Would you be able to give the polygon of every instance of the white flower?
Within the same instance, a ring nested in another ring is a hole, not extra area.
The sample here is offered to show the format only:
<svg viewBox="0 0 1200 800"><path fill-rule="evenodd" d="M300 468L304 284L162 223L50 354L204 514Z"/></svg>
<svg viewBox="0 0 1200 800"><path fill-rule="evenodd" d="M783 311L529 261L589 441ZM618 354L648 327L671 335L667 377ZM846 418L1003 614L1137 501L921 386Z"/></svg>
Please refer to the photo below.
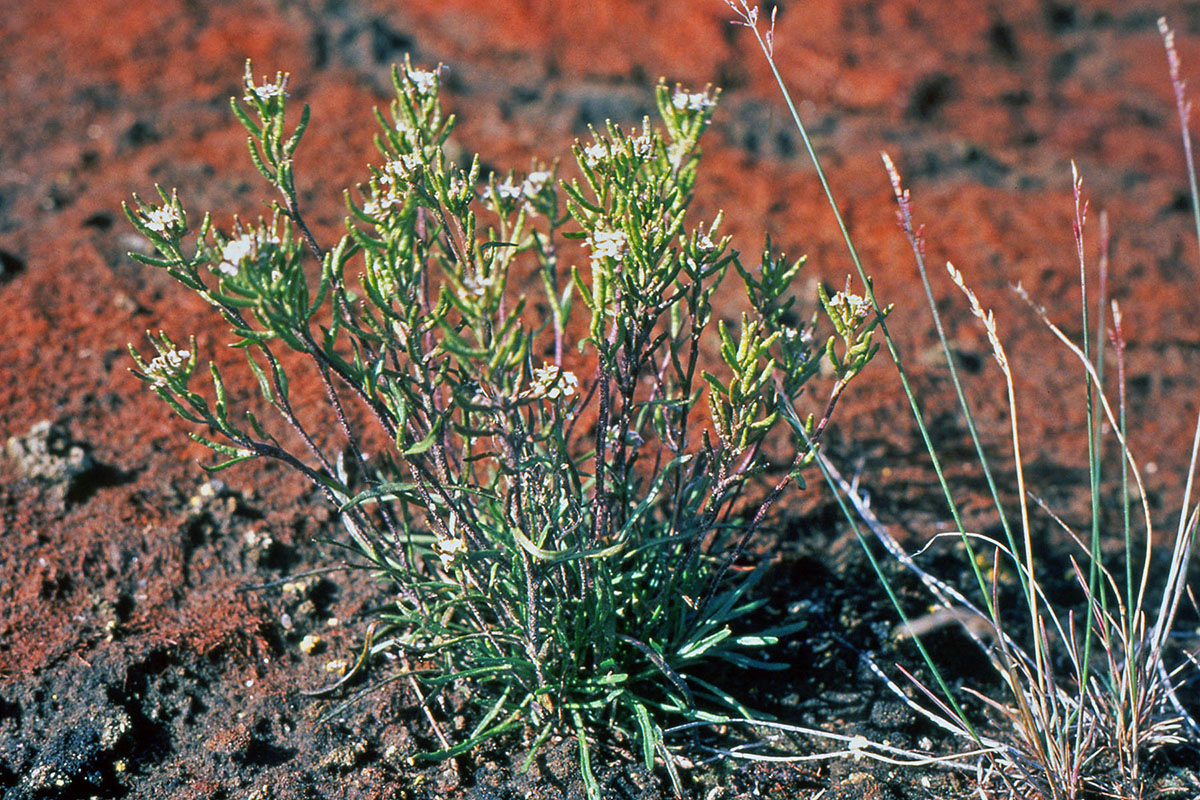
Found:
<svg viewBox="0 0 1200 800"><path fill-rule="evenodd" d="M603 142L596 142L583 149L583 156L588 166L594 168L608 156L608 150L607 145Z"/></svg>
<svg viewBox="0 0 1200 800"><path fill-rule="evenodd" d="M400 202L400 197L390 190L379 194L372 199L365 202L363 206L363 212L369 216L378 218L384 216L388 210Z"/></svg>
<svg viewBox="0 0 1200 800"><path fill-rule="evenodd" d="M836 293L830 300L831 308L842 311L847 317L859 323L871 314L871 303L864 297L845 291Z"/></svg>
<svg viewBox="0 0 1200 800"><path fill-rule="evenodd" d="M709 234L704 232L700 232L697 238L697 245L701 250L710 251L716 249L716 245Z"/></svg>
<svg viewBox="0 0 1200 800"><path fill-rule="evenodd" d="M222 249L221 254L222 260L216 269L222 273L232 277L238 274L242 262L253 254L255 247L255 242L252 234L245 234L226 243Z"/></svg>
<svg viewBox="0 0 1200 800"><path fill-rule="evenodd" d="M147 228L158 233L164 234L171 228L182 222L181 216L173 206L165 206L161 208L153 208L144 214L144 222Z"/></svg>
<svg viewBox="0 0 1200 800"><path fill-rule="evenodd" d="M217 265L216 270L231 277L236 276L245 260L257 256L260 247L265 244L278 244L280 240L271 236L254 232L246 232L236 238L230 240L222 247L221 254L222 261Z"/></svg>
<svg viewBox="0 0 1200 800"><path fill-rule="evenodd" d="M148 364L145 371L148 377L152 378L154 386L165 388L169 379L175 375L186 363L191 356L191 352L183 349L177 350L168 350L161 353Z"/></svg>
<svg viewBox="0 0 1200 800"><path fill-rule="evenodd" d="M523 193L523 187L513 183L511 176L502 183L496 185L494 194L501 200L511 199L516 200L521 198ZM488 186L483 189L482 195L484 199L489 199L493 197L493 191L491 186Z"/></svg>
<svg viewBox="0 0 1200 800"><path fill-rule="evenodd" d="M700 111L704 111L715 106L715 102L706 91L691 93L679 89L675 91L672 97L672 103L676 109L683 110Z"/></svg>
<svg viewBox="0 0 1200 800"><path fill-rule="evenodd" d="M379 218L383 216L393 207L401 204L403 197L397 190L398 184L422 164L420 156L413 154L403 154L397 159L385 164L376 179L375 195L364 203L363 210L368 216Z"/></svg>
<svg viewBox="0 0 1200 800"><path fill-rule="evenodd" d="M511 176L493 187L489 185L484 187L481 193L482 199L495 202L510 200L516 202L525 201L525 208L528 213L536 213L528 201L539 194L551 176L549 172L540 170L532 172L519 184L514 183Z"/></svg>
<svg viewBox="0 0 1200 800"><path fill-rule="evenodd" d="M439 535L433 544L433 549L441 561L444 568L448 570L453 569L461 557L467 553L466 543L462 538L452 537L446 537Z"/></svg>
<svg viewBox="0 0 1200 800"><path fill-rule="evenodd" d="M601 258L611 258L619 261L625 253L627 242L625 234L619 231L612 231L596 230L586 244L592 249L592 259L594 265Z"/></svg>
<svg viewBox="0 0 1200 800"><path fill-rule="evenodd" d="M422 160L420 155L412 153L404 153L398 159L390 161L385 167L385 171L379 178L379 183L385 185L392 185L395 179L407 177L412 172L422 166Z"/></svg>
<svg viewBox="0 0 1200 800"><path fill-rule="evenodd" d="M498 271L494 271L486 276L479 275L478 273L474 276L464 274L462 281L465 289L473 295L477 297L482 297L486 294L488 290L496 284L498 276Z"/></svg>
<svg viewBox="0 0 1200 800"><path fill-rule="evenodd" d="M640 159L646 159L653 153L653 138L649 133L645 133L630 140L630 142L634 155Z"/></svg>
<svg viewBox="0 0 1200 800"><path fill-rule="evenodd" d="M635 449L644 443L644 440L636 430L627 430L625 438L626 444ZM610 445L615 445L620 435L620 425L615 423L606 428L606 442Z"/></svg>
<svg viewBox="0 0 1200 800"><path fill-rule="evenodd" d="M411 70L406 73L409 80L418 93L422 95L428 95L435 89L436 85L437 71Z"/></svg>
<svg viewBox="0 0 1200 800"><path fill-rule="evenodd" d="M445 569L452 569L467 552L466 544L462 536L458 534L458 522L456 513L452 509L449 515L446 534L439 532L432 546L434 553L438 555Z"/></svg>
<svg viewBox="0 0 1200 800"><path fill-rule="evenodd" d="M682 162L683 158L688 152L688 147L686 142L682 141L672 141L667 148L668 159L673 168L678 168Z"/></svg>
<svg viewBox="0 0 1200 800"><path fill-rule="evenodd" d="M526 198L535 196L541 192L547 182L551 177L551 172L543 170L538 170L529 173L522 185L522 192Z"/></svg>
<svg viewBox="0 0 1200 800"><path fill-rule="evenodd" d="M249 86L246 94L243 99L249 103L255 99L262 101L267 101L275 97L286 97L287 93L285 89L286 80L282 77L273 82L267 82L259 86Z"/></svg>
<svg viewBox="0 0 1200 800"><path fill-rule="evenodd" d="M531 388L530 395L535 398L544 397L551 400L568 397L574 394L578 386L578 380L574 373L562 370L557 366L546 363L543 367L534 369L534 384Z"/></svg>

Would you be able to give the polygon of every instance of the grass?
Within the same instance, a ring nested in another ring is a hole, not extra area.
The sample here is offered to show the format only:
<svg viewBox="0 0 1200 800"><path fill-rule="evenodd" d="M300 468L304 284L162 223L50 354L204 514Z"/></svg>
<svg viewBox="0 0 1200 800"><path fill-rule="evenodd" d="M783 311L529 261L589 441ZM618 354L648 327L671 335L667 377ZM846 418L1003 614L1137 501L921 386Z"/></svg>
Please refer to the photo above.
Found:
<svg viewBox="0 0 1200 800"><path fill-rule="evenodd" d="M1102 217L1102 255L1094 341L1072 342L1021 287L1013 287L1054 336L1079 359L1081 379L1080 408L1087 422L1091 523L1088 531L1074 531L1026 483L1013 374L992 313L983 308L959 271L947 263L947 273L986 332L1007 395L1016 509L997 488L997 467L981 440L937 307L920 226L914 222L912 201L892 160L884 154L885 167L893 185L902 230L911 245L944 356L1003 535L999 538L967 530L895 341L883 319L879 326L935 471L955 530L933 538L957 537L974 580L973 590L960 590L928 572L894 540L857 490L822 453L818 462L903 623L899 631L912 639L933 679L930 686L905 673L922 698L918 703L878 665L871 666L913 712L967 743L970 750L940 762L947 766L977 770L980 794L1064 800L1087 796L1141 798L1147 790L1146 763L1165 748L1200 743L1200 730L1176 694L1181 672L1198 665L1189 653L1177 654L1174 667L1166 663L1179 607L1188 599L1187 572L1200 509L1192 507L1192 486L1200 440L1198 419L1165 581L1158 585L1152 573L1155 536L1139 465L1128 446L1123 329L1117 304L1107 313L1107 220ZM958 622L988 657L1006 690L1002 699L953 691L921 638L927 630L949 621ZM760 32L757 8L730 0L739 22L752 30L776 78L816 170L874 310L880 309L826 177L773 58L773 27ZM1035 541L1039 525L1033 505L1066 534L1076 549L1070 560L1081 603L1067 608L1047 598L1044 557ZM1109 522L1103 515L1104 421L1120 461L1122 558L1104 561L1100 539ZM875 552L872 538L928 588L938 610L926 617L910 620ZM1172 31L1160 20L1181 124L1198 237L1200 233L1200 200L1188 126L1189 112ZM1090 331L1088 270L1083 235L1087 211L1078 174L1073 172L1075 249L1080 271L1082 330ZM1116 403L1108 398L1103 374L1107 339L1117 366ZM1004 574L1015 576L1018 613L1006 609L1014 599L1002 583ZM857 755L887 758L881 749L860 743ZM967 712L967 696L988 711L981 719ZM914 764L930 763L909 752L903 758ZM1149 596L1156 586L1162 591L1156 602Z"/></svg>

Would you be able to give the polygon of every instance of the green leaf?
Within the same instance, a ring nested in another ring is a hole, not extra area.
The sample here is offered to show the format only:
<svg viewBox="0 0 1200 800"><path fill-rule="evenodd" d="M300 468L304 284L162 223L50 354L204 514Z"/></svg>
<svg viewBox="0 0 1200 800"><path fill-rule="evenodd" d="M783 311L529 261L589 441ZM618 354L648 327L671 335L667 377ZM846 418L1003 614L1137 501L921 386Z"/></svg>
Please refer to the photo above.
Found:
<svg viewBox="0 0 1200 800"><path fill-rule="evenodd" d="M193 440L207 447L217 453L232 458L243 458L247 457L245 452L236 447L217 442L199 434L193 432L188 434Z"/></svg>
<svg viewBox="0 0 1200 800"><path fill-rule="evenodd" d="M357 494L338 509L340 514L362 504L383 499L410 499L414 497L412 490L416 488L416 484L411 482L391 482L372 487Z"/></svg>
<svg viewBox="0 0 1200 800"><path fill-rule="evenodd" d="M221 471L244 461L251 460L256 457L254 454L239 456L225 460L214 465L209 465L201 464L200 467L210 474Z"/></svg>
<svg viewBox="0 0 1200 800"><path fill-rule="evenodd" d="M242 107L236 97L230 97L230 105L235 116L246 129L254 139L260 139L262 135L262 130L260 126L252 120Z"/></svg>
<svg viewBox="0 0 1200 800"><path fill-rule="evenodd" d="M572 280L578 291L584 303L589 310L595 310L595 305L591 291L582 278L577 267L573 266L571 272Z"/></svg>
<svg viewBox="0 0 1200 800"><path fill-rule="evenodd" d="M645 706L636 700L631 700L635 715L635 719L639 729L642 748L643 764L647 770L653 770L655 749L661 740L661 733L650 717L649 713Z"/></svg>
<svg viewBox="0 0 1200 800"><path fill-rule="evenodd" d="M284 145L284 150L288 155L292 155L297 148L310 120L310 106L306 103L302 110L301 117L292 135Z"/></svg>
<svg viewBox="0 0 1200 800"><path fill-rule="evenodd" d="M722 628L698 641L687 643L676 652L680 659L696 659L732 635L731 631L727 626Z"/></svg>
<svg viewBox="0 0 1200 800"><path fill-rule="evenodd" d="M402 451L402 455L409 457L422 454L428 451L436 442L439 434L440 424L435 423L427 436L419 442Z"/></svg>
<svg viewBox="0 0 1200 800"><path fill-rule="evenodd" d="M591 768L589 749L586 739L586 730L580 714L577 710L571 710L579 749L580 775L586 789L588 800L601 800L601 793L597 782Z"/></svg>

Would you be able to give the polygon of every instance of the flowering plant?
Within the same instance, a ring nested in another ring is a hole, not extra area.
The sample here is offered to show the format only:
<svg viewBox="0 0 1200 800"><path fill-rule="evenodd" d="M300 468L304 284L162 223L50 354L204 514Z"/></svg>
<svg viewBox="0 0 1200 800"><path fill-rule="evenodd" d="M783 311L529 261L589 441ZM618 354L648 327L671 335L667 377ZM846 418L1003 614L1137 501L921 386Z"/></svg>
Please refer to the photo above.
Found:
<svg viewBox="0 0 1200 800"><path fill-rule="evenodd" d="M727 693L693 675L695 664L716 658L738 667L771 665L751 654L804 622L738 636L729 623L759 606L748 594L761 571L731 570L773 501L813 455L803 447L751 520L737 501L748 481L766 467L761 442L827 358L836 382L820 419L801 422L806 442L818 439L842 390L872 357L874 319L848 290L821 301L837 333L821 346L798 316L790 287L802 264L764 253L759 269L744 268L714 219L709 226L685 226L698 168L698 141L711 120L716 94L656 88L664 128L628 132L612 125L575 148L579 177L562 182L553 167L538 167L525 176L483 176L479 159L457 166L443 149L454 123L439 104L439 75L406 64L393 70L396 99L377 139L384 160L347 199L347 232L332 249L322 248L303 220L295 189L291 160L310 117L306 106L295 129L285 131L287 75L257 86L247 64L244 99L231 105L247 131L254 165L280 194L270 219L220 232L206 215L193 241L186 211L175 193L125 207L131 223L158 248L154 256L137 256L199 293L229 324L265 399L296 434L283 439L255 414L231 415L221 374L210 364L214 401L192 388L197 359L195 342L182 350L164 333L151 340L158 354L148 362L131 347L138 373L180 416L207 430L192 435L223 458L212 470L260 457L281 461L307 477L337 509L352 552L394 588L394 602L380 611L370 650L422 662L417 694L465 683L484 710L476 726L455 744L432 713L428 716L445 758L516 727L534 732L532 751L556 730L576 733L585 782L595 794L588 749L602 741L637 740L648 766L664 748L660 719L740 706ZM328 420L319 422L292 406L282 348L301 352L329 398ZM732 266L746 287L748 313L712 332L712 297ZM588 248L589 266L564 268L571 238ZM566 346L569 329L584 329L577 353ZM723 374L702 370L717 348ZM515 291L530 284L542 287L535 302ZM578 323L578 299L591 315Z"/></svg>

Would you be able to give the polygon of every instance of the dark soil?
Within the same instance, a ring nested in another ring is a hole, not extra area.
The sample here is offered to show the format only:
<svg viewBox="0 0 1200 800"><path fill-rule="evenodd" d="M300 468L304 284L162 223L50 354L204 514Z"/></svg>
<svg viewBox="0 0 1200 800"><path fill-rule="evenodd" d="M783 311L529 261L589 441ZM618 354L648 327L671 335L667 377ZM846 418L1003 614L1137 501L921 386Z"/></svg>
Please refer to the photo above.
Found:
<svg viewBox="0 0 1200 800"><path fill-rule="evenodd" d="M725 88L698 189L697 220L724 208L738 248L753 253L767 231L780 250L810 254L809 276L839 288L851 266L812 169L760 56L720 0L493 0L158 2L8 0L0 6L0 441L9 443L0 462L0 783L5 800L60 797L248 798L582 798L573 744L554 742L527 773L517 774L526 743L517 738L443 765L413 758L433 745L423 713L403 683L358 695L389 674L381 664L355 685L320 698L303 694L337 680L337 661L354 660L380 589L352 572L288 578L339 563L337 552L314 541L335 532L328 509L297 477L269 465L235 468L210 481L178 420L128 373L127 342L143 343L146 330L195 335L203 356L234 365L220 322L196 296L125 255L144 246L119 213L130 193L176 186L191 208L258 214L266 197L227 105L249 56L258 74L291 71L294 99L312 104L314 120L298 158L301 197L318 237L333 238L344 212L340 195L375 159L371 107L389 100L389 67L409 52L420 65L449 64L446 100L462 119L454 140L498 169L527 168L532 157L567 157L572 140L607 119L630 126L651 111L654 79ZM1086 452L1078 366L1006 288L1019 281L1069 333L1078 334L1078 267L1073 251L1070 159L1076 160L1090 200L1089 259L1098 253L1097 211L1106 209L1114 232L1111 285L1126 320L1133 450L1144 460L1153 510L1164 522L1177 512L1200 391L1197 255L1177 120L1156 18L1164 12L1178 29L1185 69L1200 75L1200 13L1193 2L1134 0L809 0L778 5L776 49L882 299L897 304L891 320L924 403L970 510L985 504L950 386L931 349L935 342L914 262L898 229L879 151L888 150L908 180L935 267L951 259L997 316L1017 380L1025 458L1038 491L1073 524L1085 522ZM723 676L779 719L911 746L937 733L904 711L857 656L915 665L915 653L891 637L894 616L828 494L816 488L789 496L755 553L772 561L770 614L811 620L776 656L793 665L783 674ZM829 450L869 488L876 511L906 543L924 542L946 517L892 369L882 354L840 406ZM688 797L942 798L969 794L971 782L950 774L835 760L798 765L715 762L684 773ZM960 361L969 374L985 438L1004 453L1008 412L985 338L950 284L936 289ZM617 747L598 760L608 798L669 797L666 772L647 774ZM990 687L987 669L952 629L934 643L952 676ZM455 728L470 725L465 698L450 696L437 711ZM1184 757L1158 768L1164 791L1192 779ZM232 392L247 398L253 379L230 367ZM294 402L322 402L319 386L294 386ZM782 742L782 749L808 753L826 745ZM1047 536L1052 555L1066 563L1063 542ZM302 653L306 635L319 634L321 647Z"/></svg>

